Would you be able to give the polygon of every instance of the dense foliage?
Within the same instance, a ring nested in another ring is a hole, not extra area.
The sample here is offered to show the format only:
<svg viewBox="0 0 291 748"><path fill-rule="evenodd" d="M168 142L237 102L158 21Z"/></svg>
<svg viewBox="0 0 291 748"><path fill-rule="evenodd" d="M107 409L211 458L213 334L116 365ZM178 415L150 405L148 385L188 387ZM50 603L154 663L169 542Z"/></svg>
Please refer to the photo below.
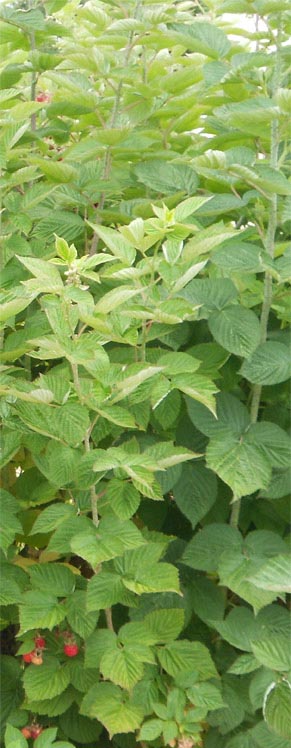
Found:
<svg viewBox="0 0 291 748"><path fill-rule="evenodd" d="M3 425L1 509L2 587L2 737L5 748L135 748L193 748L291 748L289 612L290 560L288 553L290 465L288 402L290 367L288 327L290 320L290 182L288 178L288 37L291 19L287 0L106 0L43 0L32 5L1 3L1 96L2 242L3 248L2 293L1 414Z"/></svg>

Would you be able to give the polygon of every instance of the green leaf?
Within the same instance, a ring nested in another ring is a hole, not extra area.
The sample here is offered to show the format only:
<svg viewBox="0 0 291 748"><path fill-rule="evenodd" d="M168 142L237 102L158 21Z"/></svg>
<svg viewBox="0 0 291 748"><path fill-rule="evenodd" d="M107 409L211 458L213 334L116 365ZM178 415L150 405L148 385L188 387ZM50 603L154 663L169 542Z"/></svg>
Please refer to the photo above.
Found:
<svg viewBox="0 0 291 748"><path fill-rule="evenodd" d="M291 654L287 631L285 636L268 637L268 639L261 638L261 639L252 643L252 650L257 660L266 667L285 673L289 671L291 667Z"/></svg>
<svg viewBox="0 0 291 748"><path fill-rule="evenodd" d="M201 682L194 685L187 689L187 695L190 701L198 707L207 707L208 710L213 710L223 708L224 704L221 693L218 688L214 685L210 683Z"/></svg>
<svg viewBox="0 0 291 748"><path fill-rule="evenodd" d="M131 690L136 683L141 680L144 670L144 666L135 656L134 647L125 647L119 651L116 647L114 650L106 652L101 659L100 670L105 680L109 680L127 690Z"/></svg>
<svg viewBox="0 0 291 748"><path fill-rule="evenodd" d="M224 429L226 430L210 440L207 448L206 455L207 466L216 472L222 480L230 486L235 496L240 497L250 494L260 488L266 488L271 478L271 467L269 461L260 448L255 444L249 444L247 438L238 439L229 429Z"/></svg>
<svg viewBox="0 0 291 748"><path fill-rule="evenodd" d="M107 314L115 309L120 306L125 304L132 298L138 294L142 293L144 289L133 289L129 287L123 286L123 287L114 289L105 294L97 303L95 306L94 313L97 314Z"/></svg>
<svg viewBox="0 0 291 748"><path fill-rule="evenodd" d="M252 672L256 670L260 667L260 664L252 654L247 653L240 656L236 659L232 665L228 668L228 672L232 674L241 675L247 674Z"/></svg>
<svg viewBox="0 0 291 748"><path fill-rule="evenodd" d="M265 722L261 721L254 727L249 731L255 743L256 748L290 748L290 740L278 736L271 732Z"/></svg>
<svg viewBox="0 0 291 748"><path fill-rule="evenodd" d="M98 224L93 224L88 222L91 227L100 237L104 243L110 250L114 256L118 258L127 265L132 265L134 261L136 253L131 244L124 239L119 232L108 227L102 226Z"/></svg>
<svg viewBox="0 0 291 748"><path fill-rule="evenodd" d="M53 744L59 748L58 744L59 740L55 743L53 743L57 735L57 728L48 728L48 729L42 732L35 741L35 748L51 748ZM65 748L67 748L67 746L65 743Z"/></svg>
<svg viewBox="0 0 291 748"><path fill-rule="evenodd" d="M264 264L261 248L258 246L247 243L237 241L233 244L232 241L221 247L212 256L212 262L219 267L223 268L224 271L232 273L241 272L245 273L254 272L261 272Z"/></svg>
<svg viewBox="0 0 291 748"><path fill-rule="evenodd" d="M25 671L23 679L25 691L28 699L37 700L52 698L59 695L66 689L69 684L70 680L69 672L65 665L61 665L57 660L45 663L40 667L29 666Z"/></svg>
<svg viewBox="0 0 291 748"><path fill-rule="evenodd" d="M130 548L135 548L141 545L145 542L140 532L133 522L122 521L116 518L110 516L102 519L99 525L97 533L92 530L90 534L86 532L81 533L74 536L71 542L71 547L74 553L82 557L95 568L102 562L116 557L120 555L126 550Z"/></svg>
<svg viewBox="0 0 291 748"><path fill-rule="evenodd" d="M121 399L126 397L137 389L142 383L158 374L162 371L162 367L158 366L151 366L143 367L142 365L136 373L130 376L126 377L122 380L116 383L116 389L120 391L114 398L113 403L117 402Z"/></svg>
<svg viewBox="0 0 291 748"><path fill-rule="evenodd" d="M288 554L284 555L275 556L260 568L259 571L252 575L249 579L253 584L261 589L289 593L291 592L290 567L290 562L291 560Z"/></svg>
<svg viewBox="0 0 291 748"><path fill-rule="evenodd" d="M99 574L94 576L88 583L87 598L87 610L90 611L100 610L109 607L118 603L126 603L126 598L131 593L127 593L122 582L121 575L103 570Z"/></svg>
<svg viewBox="0 0 291 748"><path fill-rule="evenodd" d="M162 160L154 159L148 162L140 163L134 167L134 171L139 181L149 187L156 192L164 194L175 193L180 190L190 195L196 192L198 184L198 179L195 171L190 165L181 163L170 162L166 162Z"/></svg>
<svg viewBox="0 0 291 748"><path fill-rule="evenodd" d="M177 638L184 626L184 611L175 609L165 609L151 612L144 618L143 623L149 635L153 637L153 643L167 643Z"/></svg>
<svg viewBox="0 0 291 748"><path fill-rule="evenodd" d="M16 315L20 312L27 308L31 302L37 295L37 293L26 293L26 294L22 292L21 297L5 301L1 304L0 317L0 323L5 322Z"/></svg>
<svg viewBox="0 0 291 748"><path fill-rule="evenodd" d="M209 379L199 374L186 373L184 374L177 374L171 377L172 386L178 389L190 397L206 406L214 415L216 411L216 405L214 395L217 391L215 384Z"/></svg>
<svg viewBox="0 0 291 748"><path fill-rule="evenodd" d="M187 242L183 252L183 259L187 262L192 262L201 255L209 255L214 250L220 246L220 244L237 235L237 232L231 230L224 226L225 225L221 222L201 230ZM233 282L229 279L211 279L213 278L200 281L202 287L203 282L208 287L213 289L221 284L229 287L230 288L232 285L234 297L237 297L237 291L233 287Z"/></svg>
<svg viewBox="0 0 291 748"><path fill-rule="evenodd" d="M57 161L53 161L52 159L41 159L32 155L29 160L32 164L37 166L46 177L54 182L61 183L66 183L73 182L76 178L78 174L77 170L73 167L67 164L61 163Z"/></svg>
<svg viewBox="0 0 291 748"><path fill-rule="evenodd" d="M216 476L201 464L188 464L183 467L181 476L173 488L173 495L176 503L182 513L190 520L193 530L197 524L207 513L216 500L217 490Z"/></svg>
<svg viewBox="0 0 291 748"><path fill-rule="evenodd" d="M49 592L53 591L54 595L61 597L64 597L74 592L75 586L75 575L66 566L59 564L44 564L34 564L29 570L32 587L40 588L40 590Z"/></svg>
<svg viewBox="0 0 291 748"><path fill-rule="evenodd" d="M227 350L237 355L245 357L251 355L260 342L260 326L258 318L254 312L239 305L234 305L226 308L217 313L213 313L208 320L209 327L212 334L216 341Z"/></svg>
<svg viewBox="0 0 291 748"><path fill-rule="evenodd" d="M45 715L51 717L59 716L65 712L71 705L74 701L76 694L75 689L69 686L65 691L51 699L44 699L39 701L35 701L29 700L29 707L31 711L40 715Z"/></svg>
<svg viewBox="0 0 291 748"><path fill-rule="evenodd" d="M188 198L182 202L178 204L178 205L175 209L175 220L179 222L183 222L189 216L193 214L206 203L212 198L210 197L195 196L195 197Z"/></svg>
<svg viewBox="0 0 291 748"><path fill-rule="evenodd" d="M216 524L207 525L200 530L188 544L183 554L182 559L183 563L192 568L210 572L217 571L220 558L224 552L226 547L230 549L235 548L241 543L241 536L239 532L236 528L221 524L215 523Z"/></svg>
<svg viewBox="0 0 291 748"><path fill-rule="evenodd" d="M204 576L194 576L187 585L188 589L189 601L194 612L198 617L208 625L212 626L214 621L223 619L225 607L225 602L221 588L210 579Z"/></svg>
<svg viewBox="0 0 291 748"><path fill-rule="evenodd" d="M230 279L226 278L217 279L213 278L206 278L204 279L196 279L189 283L183 292L183 296L192 303L201 307L199 311L200 317L208 318L211 313L222 309L230 304L230 302L237 298L237 290L234 284Z"/></svg>
<svg viewBox="0 0 291 748"><path fill-rule="evenodd" d="M85 743L85 744L96 741L99 737L103 727L95 721L89 720L88 718L81 716L74 705L66 711L67 712L60 717L60 725L65 735L77 742Z"/></svg>
<svg viewBox="0 0 291 748"><path fill-rule="evenodd" d="M252 653L252 641L258 638L258 629L255 617L250 609L243 605L240 605L229 612L224 621L215 621L215 627L220 634L222 638L234 647L238 649L245 650Z"/></svg>
<svg viewBox="0 0 291 748"><path fill-rule="evenodd" d="M6 727L5 734L5 748L27 748L28 744L26 738L22 734L20 730L8 723Z"/></svg>
<svg viewBox="0 0 291 748"><path fill-rule="evenodd" d="M44 508L39 515L36 520L31 531L31 534L46 533L53 531L59 526L70 518L76 516L76 510L70 505L63 503L56 503Z"/></svg>
<svg viewBox="0 0 291 748"><path fill-rule="evenodd" d="M47 628L51 630L65 619L65 607L58 603L57 598L50 594L40 591L29 591L23 594L22 603L19 608L20 628L20 632L23 633L30 630L40 628Z"/></svg>
<svg viewBox="0 0 291 748"><path fill-rule="evenodd" d="M109 503L115 514L121 519L128 519L134 515L138 508L140 503L140 494L132 484L127 481L122 481L115 478L109 482L106 496Z"/></svg>
<svg viewBox="0 0 291 748"><path fill-rule="evenodd" d="M167 563L153 564L149 563L147 567L142 566L138 567L133 578L126 576L123 578L123 582L126 588L138 594L157 592L176 592L177 594L181 594L179 590L179 578L177 569L172 565Z"/></svg>
<svg viewBox="0 0 291 748"><path fill-rule="evenodd" d="M208 437L216 436L220 432L224 433L225 429L229 429L236 435L240 437L248 428L250 424L250 418L249 413L246 407L239 399L228 393L224 392L219 392L216 398L216 408L217 418L212 414L201 404L187 398L186 403L189 416L196 428Z"/></svg>
<svg viewBox="0 0 291 748"><path fill-rule="evenodd" d="M271 465L275 467L289 467L291 460L291 441L287 433L276 424L265 421L261 421L251 425L248 431L247 438L249 443L261 447L262 453L266 455Z"/></svg>
<svg viewBox="0 0 291 748"><path fill-rule="evenodd" d="M279 342L268 342L259 345L248 360L244 362L241 371L242 375L255 384L270 385L283 382L291 376L291 367L288 349L285 345Z"/></svg>
<svg viewBox="0 0 291 748"><path fill-rule="evenodd" d="M220 59L226 55L230 48L230 43L223 31L214 25L207 22L200 22L192 24L182 24L176 23L172 24L170 28L174 30L179 36L180 43L183 43L183 38L184 36L186 48L192 51L201 53L214 58Z"/></svg>
<svg viewBox="0 0 291 748"><path fill-rule="evenodd" d="M285 496L289 494L290 490L291 480L291 467L286 470L282 470L278 471L274 470L272 473L272 478L267 488L262 491L261 494L264 498L277 499Z"/></svg>
<svg viewBox="0 0 291 748"><path fill-rule="evenodd" d="M163 721L159 719L150 719L145 722L142 727L139 734L139 740L146 740L153 741L161 735L164 725Z"/></svg>
<svg viewBox="0 0 291 748"><path fill-rule="evenodd" d="M244 553L244 549L238 549L227 550L223 553L219 564L218 571L220 578L220 582L230 588L234 592L249 603L257 611L272 602L277 597L276 593L259 589L249 580L252 575L262 563L262 557L257 550L257 554L250 557Z"/></svg>
<svg viewBox="0 0 291 748"><path fill-rule="evenodd" d="M143 712L141 708L132 704L130 700L119 687L108 683L99 683L89 690L84 699L81 706L81 713L98 720L106 727L111 737L117 733L124 733L132 732L139 728L143 717Z"/></svg>
<svg viewBox="0 0 291 748"><path fill-rule="evenodd" d="M16 533L22 532L22 527L17 517L15 516L19 510L19 506L14 496L3 489L0 489L1 518L0 546L6 555L9 546L13 543Z"/></svg>
<svg viewBox="0 0 291 748"><path fill-rule="evenodd" d="M174 642L160 649L158 653L158 658L163 669L170 675L175 676L180 672L197 671L199 675L199 680L206 680L217 676L216 669L206 646L198 642L185 641Z"/></svg>
<svg viewBox="0 0 291 748"><path fill-rule="evenodd" d="M98 621L99 613L93 612L88 612L86 609L86 592L82 590L76 590L73 596L67 599L66 604L66 617L69 625L75 633L79 635L82 639L86 639L95 629Z"/></svg>
<svg viewBox="0 0 291 748"><path fill-rule="evenodd" d="M15 406L19 416L24 423L29 426L32 430L73 446L77 446L83 439L87 430L89 423L88 410L80 404L74 403L67 403L62 406L40 406L23 403L19 403Z"/></svg>
<svg viewBox="0 0 291 748"><path fill-rule="evenodd" d="M270 730L275 732L278 735L284 738L290 738L291 732L291 684L285 679L278 683L274 683L269 688L265 696L263 709L264 717Z"/></svg>
<svg viewBox="0 0 291 748"><path fill-rule="evenodd" d="M94 668L99 666L102 658L105 652L111 652L116 646L116 635L111 629L102 629L98 628L92 633L86 642L85 659L85 666L89 668L94 664Z"/></svg>
<svg viewBox="0 0 291 748"><path fill-rule="evenodd" d="M18 256L18 260L37 278L40 284L40 291L59 292L63 290L63 285L59 271L54 266L49 264L43 260L29 257L30 258ZM43 281L45 285L42 285Z"/></svg>

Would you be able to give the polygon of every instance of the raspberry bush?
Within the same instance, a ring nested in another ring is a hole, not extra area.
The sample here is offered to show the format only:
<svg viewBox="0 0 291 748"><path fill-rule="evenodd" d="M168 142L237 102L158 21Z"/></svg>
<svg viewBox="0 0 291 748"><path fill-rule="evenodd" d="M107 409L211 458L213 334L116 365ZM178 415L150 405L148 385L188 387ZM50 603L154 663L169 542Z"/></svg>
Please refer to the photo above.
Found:
<svg viewBox="0 0 291 748"><path fill-rule="evenodd" d="M288 178L288 40L291 16L286 0L175 0L108 0L45 0L39 3L1 3L1 120L2 217L1 398L2 435L1 542L2 606L2 745L6 748L194 748L290 748L290 557L288 553L290 475L289 395L290 253L290 182Z"/></svg>

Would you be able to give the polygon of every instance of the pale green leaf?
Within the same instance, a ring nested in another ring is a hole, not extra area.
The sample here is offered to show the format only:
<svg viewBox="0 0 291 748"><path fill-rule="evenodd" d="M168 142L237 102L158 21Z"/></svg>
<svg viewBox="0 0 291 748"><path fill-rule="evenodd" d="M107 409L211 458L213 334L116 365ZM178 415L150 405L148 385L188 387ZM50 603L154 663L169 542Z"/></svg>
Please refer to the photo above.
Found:
<svg viewBox="0 0 291 748"><path fill-rule="evenodd" d="M95 306L94 313L97 314L107 314L115 309L120 306L126 304L130 299L144 291L144 288L138 289L132 289L132 288L123 286L123 287L114 289L105 294L97 303Z"/></svg>
<svg viewBox="0 0 291 748"><path fill-rule="evenodd" d="M118 231L105 226L88 222L91 227L95 231L112 253L115 256L125 263L130 266L133 264L136 254L135 250L130 243L125 240Z"/></svg>
<svg viewBox="0 0 291 748"><path fill-rule="evenodd" d="M211 199L211 196L206 197L200 196L194 196L196 197L191 197L178 204L178 205L175 209L175 220L179 222L183 222L187 217L193 214L206 203Z"/></svg>

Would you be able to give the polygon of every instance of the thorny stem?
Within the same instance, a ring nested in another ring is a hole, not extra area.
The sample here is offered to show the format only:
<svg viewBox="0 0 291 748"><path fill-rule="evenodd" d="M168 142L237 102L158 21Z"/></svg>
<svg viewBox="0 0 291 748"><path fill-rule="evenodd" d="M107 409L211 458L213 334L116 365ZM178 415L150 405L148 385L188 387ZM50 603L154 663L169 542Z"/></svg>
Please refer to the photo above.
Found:
<svg viewBox="0 0 291 748"><path fill-rule="evenodd" d="M272 303L272 275L267 271L265 275L264 286L264 291L260 323L261 332L260 339L261 344L266 342L267 336L269 315ZM275 242L275 236L277 225L277 196L275 192L269 199L269 218L265 241L265 248L270 257L274 258ZM274 119L271 125L270 160L270 166L274 169L278 169L279 131L279 124L278 119ZM250 413L251 422L255 423L258 418L262 389L262 384L254 384L252 391L252 395ZM280 65L279 54L281 43L281 25L279 21L277 40L276 38L277 52L277 57L270 94L271 98L278 88L280 81ZM241 498L237 499L234 495L230 518L230 526L237 528L239 524L239 519L241 504Z"/></svg>
<svg viewBox="0 0 291 748"><path fill-rule="evenodd" d="M91 508L92 514L92 520L94 524L97 528L99 524L98 507L98 497L95 490L95 486L93 484L90 489ZM79 398L81 405L84 401L81 389L79 377L78 366L75 362L71 362L71 366L73 375L73 379L76 392ZM95 421L94 424L90 426L85 435L84 440L85 452L88 453L90 452L90 437L92 429L95 425Z"/></svg>
<svg viewBox="0 0 291 748"><path fill-rule="evenodd" d="M109 124L109 128L115 128L119 112L123 86L123 81L121 80L118 85L113 109ZM105 182L109 178L111 167L111 148L108 146L105 157L102 178ZM124 66L128 64L130 55L132 50L132 43L134 36L133 30L130 34L125 52ZM98 250L99 240L98 234L94 233L89 254L91 257ZM100 199L98 204L97 215L103 210L106 196L104 191L100 194ZM141 5L141 0L137 0L133 14L133 18L136 18Z"/></svg>
<svg viewBox="0 0 291 748"><path fill-rule="evenodd" d="M260 323L261 331L260 342L265 344L267 337L269 315L272 303L272 275L267 271L265 275L264 288L264 293ZM270 197L269 218L265 242L265 248L270 257L273 258L275 249L275 236L277 225L277 194L275 193ZM274 119L271 126L270 166L274 169L278 169L279 131L279 124L278 119ZM257 421L260 403L262 388L261 384L255 384L253 390L250 415L252 424ZM271 95L276 91L279 86L280 78L280 63L278 53L280 49L281 35L281 29L279 24L278 30L277 43L277 60L274 72Z"/></svg>
<svg viewBox="0 0 291 748"><path fill-rule="evenodd" d="M36 88L37 80L37 75L35 71L32 72L31 85L31 101L35 101ZM31 116L31 130L34 132L36 129L36 113L32 113ZM36 48L35 41L35 37L34 33L31 33L30 37L31 49L33 52Z"/></svg>

